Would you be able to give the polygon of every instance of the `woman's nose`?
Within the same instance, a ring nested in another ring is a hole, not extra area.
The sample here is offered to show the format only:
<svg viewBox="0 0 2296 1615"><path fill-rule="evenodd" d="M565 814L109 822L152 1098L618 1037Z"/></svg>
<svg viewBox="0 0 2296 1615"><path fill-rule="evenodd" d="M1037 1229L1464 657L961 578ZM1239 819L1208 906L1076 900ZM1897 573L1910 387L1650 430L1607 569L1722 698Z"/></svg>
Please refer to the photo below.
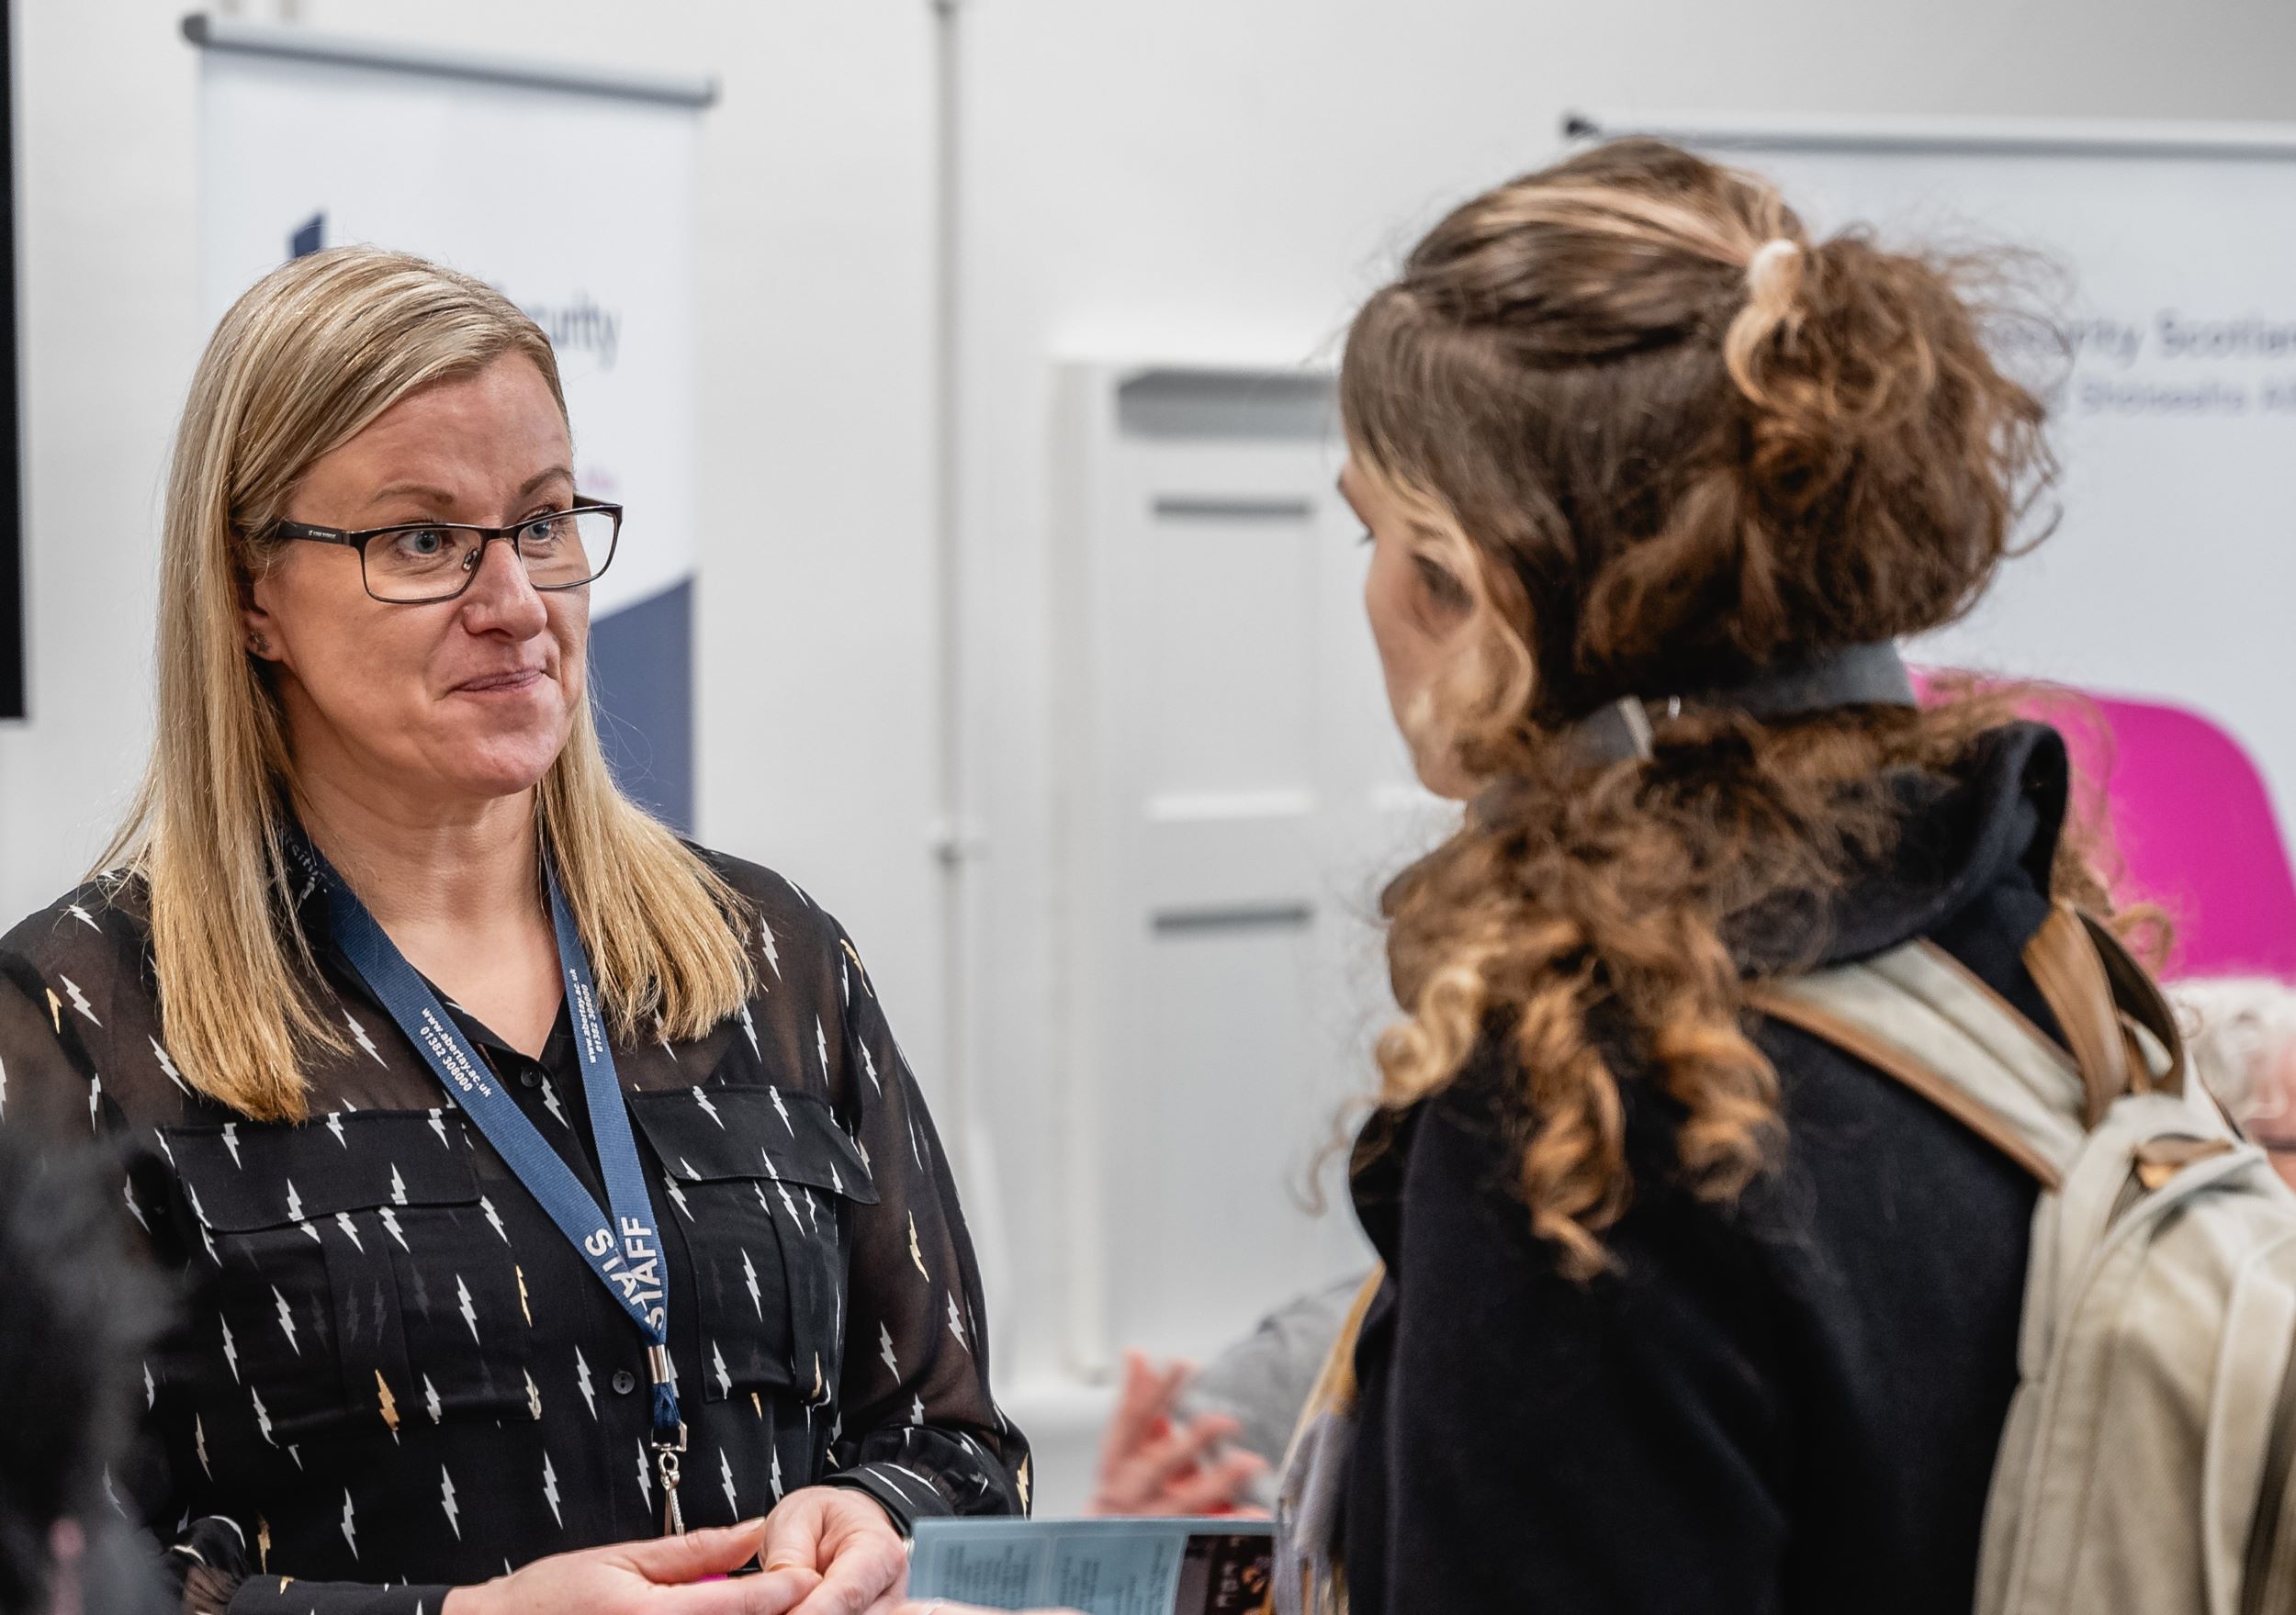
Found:
<svg viewBox="0 0 2296 1615"><path fill-rule="evenodd" d="M466 614L476 613L482 621L473 625L530 634L538 631L546 619L545 608L512 543L506 538L488 541L478 556L475 574L463 598Z"/></svg>

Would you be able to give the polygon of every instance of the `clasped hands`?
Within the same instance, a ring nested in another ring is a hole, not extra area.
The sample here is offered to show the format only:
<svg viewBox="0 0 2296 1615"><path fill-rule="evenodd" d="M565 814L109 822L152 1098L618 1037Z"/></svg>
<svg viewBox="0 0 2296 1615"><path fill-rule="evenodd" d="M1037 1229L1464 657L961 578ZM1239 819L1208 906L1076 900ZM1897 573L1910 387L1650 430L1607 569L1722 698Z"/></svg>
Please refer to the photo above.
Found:
<svg viewBox="0 0 2296 1615"><path fill-rule="evenodd" d="M907 1546L883 1508L865 1492L848 1486L810 1486L792 1493L767 1517L742 1524L551 1555L481 1586L456 1589L445 1599L441 1615L975 1615L958 1605L906 1602ZM754 1561L763 1567L758 1575L733 1576Z"/></svg>

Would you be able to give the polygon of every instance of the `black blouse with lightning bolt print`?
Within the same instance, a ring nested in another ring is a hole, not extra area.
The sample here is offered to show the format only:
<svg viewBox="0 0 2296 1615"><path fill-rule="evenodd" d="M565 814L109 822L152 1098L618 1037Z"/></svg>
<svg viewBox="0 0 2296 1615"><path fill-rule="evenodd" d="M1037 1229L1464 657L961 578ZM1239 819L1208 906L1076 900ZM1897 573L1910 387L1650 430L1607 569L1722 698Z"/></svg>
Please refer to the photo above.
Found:
<svg viewBox="0 0 2296 1615"><path fill-rule="evenodd" d="M644 1339L435 1079L331 943L323 899L306 898L299 914L321 969L316 999L343 1023L346 1051L313 1057L311 1120L299 1126L251 1123L197 1094L165 1048L158 1020L145 896L140 882L96 880L0 937L0 1124L124 1150L123 1208L156 1257L184 1277L183 1321L144 1366L145 1439L132 1472L109 1477L120 1505L147 1522L186 1580L186 1609L435 1615L445 1592L555 1552L659 1534L663 1507L651 1458ZM697 1041L615 1049L670 1262L671 1351L690 1434L680 1496L690 1526L726 1524L768 1511L788 1491L820 1481L863 1487L898 1518L1026 1511L1029 1449L991 1400L979 1280L945 1157L858 954L835 921L768 870L710 855L748 905L760 991L740 1015ZM604 1196L565 1012L535 1060L449 1005L522 1106L602 1205Z"/></svg>

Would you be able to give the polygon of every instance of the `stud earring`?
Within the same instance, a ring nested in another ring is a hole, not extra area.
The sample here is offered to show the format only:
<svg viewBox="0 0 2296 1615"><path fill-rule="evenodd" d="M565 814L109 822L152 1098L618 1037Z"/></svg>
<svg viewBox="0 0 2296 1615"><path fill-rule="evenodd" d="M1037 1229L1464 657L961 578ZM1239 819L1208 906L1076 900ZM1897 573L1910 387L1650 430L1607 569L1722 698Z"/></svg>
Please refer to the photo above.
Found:
<svg viewBox="0 0 2296 1615"><path fill-rule="evenodd" d="M250 649L258 656L268 656L271 649L266 637L259 633L251 635L249 641Z"/></svg>

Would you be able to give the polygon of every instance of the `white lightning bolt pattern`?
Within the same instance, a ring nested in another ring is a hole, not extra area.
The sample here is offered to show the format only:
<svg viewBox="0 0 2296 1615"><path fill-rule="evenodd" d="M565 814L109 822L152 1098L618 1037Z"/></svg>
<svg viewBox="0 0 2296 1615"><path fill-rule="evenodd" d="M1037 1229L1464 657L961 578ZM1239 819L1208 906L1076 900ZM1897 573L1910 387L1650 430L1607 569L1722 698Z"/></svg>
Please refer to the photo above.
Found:
<svg viewBox="0 0 2296 1615"><path fill-rule="evenodd" d="M220 1319L224 1353L236 1383L240 1382L241 1376L237 1360L235 1341L227 1318Z"/></svg>
<svg viewBox="0 0 2296 1615"><path fill-rule="evenodd" d="M347 1141L340 1111L329 1113L325 1126L330 1134L334 1137L339 1145L347 1150Z"/></svg>
<svg viewBox="0 0 2296 1615"><path fill-rule="evenodd" d="M664 1182L667 1192L681 1213L690 1221L693 1220L690 1206L681 1187L676 1181L666 1176Z"/></svg>
<svg viewBox="0 0 2296 1615"><path fill-rule="evenodd" d="M729 1395L731 1386L730 1377L716 1341L712 1341L712 1362L715 1374L720 1386L721 1397Z"/></svg>
<svg viewBox="0 0 2296 1615"><path fill-rule="evenodd" d="M841 1195L844 1192L840 1175L838 1172L835 1163L831 1161L830 1168L832 1178L832 1191Z"/></svg>
<svg viewBox="0 0 2296 1615"><path fill-rule="evenodd" d="M761 1055L752 1015L746 1001L737 1011L737 1017L748 1040L754 1057Z"/></svg>
<svg viewBox="0 0 2296 1615"><path fill-rule="evenodd" d="M844 962L840 959L840 994L842 1003L850 1008L850 973Z"/></svg>
<svg viewBox="0 0 2296 1615"><path fill-rule="evenodd" d="M89 1001L80 987L69 978L59 975L58 979L62 984L75 1010L93 1024L101 1026L101 1022L95 1015Z"/></svg>
<svg viewBox="0 0 2296 1615"><path fill-rule="evenodd" d="M346 1487L341 1528L346 1542L350 1546L355 1561L359 1557L356 1544L354 1504L350 1492Z"/></svg>
<svg viewBox="0 0 2296 1615"><path fill-rule="evenodd" d="M409 1204L406 1188L400 1170L394 1161L391 1166L391 1176L390 1197L393 1206L404 1207Z"/></svg>
<svg viewBox="0 0 2296 1615"><path fill-rule="evenodd" d="M543 1469L543 1494L552 1511L555 1520L563 1530L563 1520L560 1511L556 1475L549 1455L546 1452Z"/></svg>
<svg viewBox="0 0 2296 1615"><path fill-rule="evenodd" d="M578 1388L595 1422L598 1418L590 1367L578 1345L576 1349Z"/></svg>
<svg viewBox="0 0 2296 1615"><path fill-rule="evenodd" d="M203 1419L201 1416L195 1414L195 1450L204 1471L212 1481L212 1472L205 1441Z"/></svg>
<svg viewBox="0 0 2296 1615"><path fill-rule="evenodd" d="M642 1440L637 1446L637 1476L647 1509L650 1512L651 1505L651 1476L647 1451Z"/></svg>
<svg viewBox="0 0 2296 1615"><path fill-rule="evenodd" d="M795 1138L794 1129L779 1087L775 1085L768 1088L770 1098L778 1116L792 1138Z"/></svg>
<svg viewBox="0 0 2296 1615"><path fill-rule="evenodd" d="M148 1037L161 1071L180 1091L188 1096L190 1090L168 1053L155 1037Z"/></svg>
<svg viewBox="0 0 2296 1615"><path fill-rule="evenodd" d="M339 1211L336 1215L336 1221L342 1230L363 1254L363 1243L354 1223L347 1211Z"/></svg>
<svg viewBox="0 0 2296 1615"><path fill-rule="evenodd" d="M474 1343L478 1343L479 1339L472 1300L461 1275L456 1273L456 1291L460 1311L473 1337Z"/></svg>
<svg viewBox="0 0 2296 1615"><path fill-rule="evenodd" d="M79 919L92 929L101 932L101 927L89 914L84 908L77 904L73 904L67 907L67 914Z"/></svg>
<svg viewBox="0 0 2296 1615"><path fill-rule="evenodd" d="M89 1093L89 1107L92 1130L100 1131L100 1107L102 1093L101 1078L99 1074L91 1078Z"/></svg>
<svg viewBox="0 0 2296 1615"><path fill-rule="evenodd" d="M286 1181L287 1197L287 1209L289 1219L317 1240L319 1237L315 1228L311 1228L304 1217L299 1193L290 1179Z"/></svg>
<svg viewBox="0 0 2296 1615"><path fill-rule="evenodd" d="M243 1169L235 1123L227 1123L222 1127L220 1136L233 1161L235 1168Z"/></svg>
<svg viewBox="0 0 2296 1615"><path fill-rule="evenodd" d="M433 1108L429 1111L429 1124L438 1138L443 1147L452 1148L443 1117L443 1109Z"/></svg>
<svg viewBox="0 0 2296 1615"><path fill-rule="evenodd" d="M889 1329L884 1323L881 1322L880 1329L881 1344L881 1357L887 1366L890 1373L897 1378L899 1370Z"/></svg>
<svg viewBox="0 0 2296 1615"><path fill-rule="evenodd" d="M272 1425L258 1391L250 1386L250 1394L259 1430L266 1443L276 1447L276 1443L272 1432Z"/></svg>
<svg viewBox="0 0 2296 1615"><path fill-rule="evenodd" d="M147 1412L154 1408L156 1399L156 1386L154 1378L147 1363L142 1365L143 1383L147 1397Z"/></svg>
<svg viewBox="0 0 2296 1615"><path fill-rule="evenodd" d="M817 1053L825 1081L828 1078L828 1060L826 1038L826 1033L820 1017L816 1015L816 1042Z"/></svg>
<svg viewBox="0 0 2296 1615"><path fill-rule="evenodd" d="M728 1501L729 1508L738 1520L739 1513L732 1468L725 1448L720 1449L720 1463L722 1486Z"/></svg>
<svg viewBox="0 0 2296 1615"><path fill-rule="evenodd" d="M506 1245L510 1243L503 1221L490 1197L482 1195L480 1201L482 1211L487 1221Z"/></svg>
<svg viewBox="0 0 2296 1615"><path fill-rule="evenodd" d="M386 1230L403 1250L411 1252L393 1209L388 1206L378 1209L379 1218Z"/></svg>
<svg viewBox="0 0 2296 1615"><path fill-rule="evenodd" d="M883 1085L873 1060L865 1043L859 1044L864 1072L872 1082L873 1092L881 1095L883 1092Z"/></svg>
<svg viewBox="0 0 2296 1615"><path fill-rule="evenodd" d="M782 1497L784 1490L782 1469L779 1459L778 1449L773 1449L771 1456L771 1463L770 1477L771 1491L777 1502Z"/></svg>
<svg viewBox="0 0 2296 1615"><path fill-rule="evenodd" d="M4 1118L6 1091L6 1061L0 1061L0 1118Z"/></svg>
<svg viewBox="0 0 2296 1615"><path fill-rule="evenodd" d="M276 1284L274 1292L277 1308L278 1320L291 1348L299 1357L299 1344L297 1340L296 1330L289 1307Z"/></svg>
<svg viewBox="0 0 2296 1615"><path fill-rule="evenodd" d="M122 1190L123 1197L126 1206L141 1226L149 1233L150 1226L134 1196L132 1183L123 1182Z"/></svg>
<svg viewBox="0 0 2296 1615"><path fill-rule="evenodd" d="M546 1076L541 1082L541 1091L546 1107L562 1127L570 1125L549 1080Z"/></svg>
<svg viewBox="0 0 2296 1615"><path fill-rule="evenodd" d="M460 1537L456 1489L451 1476L442 1465L442 1506L458 1542Z"/></svg>
<svg viewBox="0 0 2296 1615"><path fill-rule="evenodd" d="M535 1420L539 1421L543 1416L541 1395L530 1371L523 1371L530 1415Z"/></svg>
<svg viewBox="0 0 2296 1615"><path fill-rule="evenodd" d="M423 1377L425 1408L435 1426L443 1419L443 1404L434 1385L426 1374Z"/></svg>
<svg viewBox="0 0 2296 1615"><path fill-rule="evenodd" d="M367 1033L356 1019L346 1011L345 1017L346 1024L358 1046L379 1064L388 1066L388 1061L382 1057Z"/></svg>
<svg viewBox="0 0 2296 1615"><path fill-rule="evenodd" d="M751 1297L760 1322L762 1318L761 1292L750 1256L745 1248L742 1252L742 1260L746 1287Z"/></svg>
<svg viewBox="0 0 2296 1615"><path fill-rule="evenodd" d="M776 980L780 980L782 973L779 967L777 944L770 925L760 920L760 934L763 955Z"/></svg>
<svg viewBox="0 0 2296 1615"><path fill-rule="evenodd" d="M947 1320L950 1330L961 1347L970 1352L970 1347L960 1313L956 1295L952 1290L948 1296Z"/></svg>
<svg viewBox="0 0 2296 1615"><path fill-rule="evenodd" d="M699 1106L722 1130L726 1130L726 1125L716 1108L701 1087L697 1086L692 1089L692 1093Z"/></svg>
<svg viewBox="0 0 2296 1615"><path fill-rule="evenodd" d="M220 1259L213 1241L206 1218L196 1191L187 1180L178 1180L183 1182L187 1199L198 1223L203 1243L211 1261L220 1266Z"/></svg>

